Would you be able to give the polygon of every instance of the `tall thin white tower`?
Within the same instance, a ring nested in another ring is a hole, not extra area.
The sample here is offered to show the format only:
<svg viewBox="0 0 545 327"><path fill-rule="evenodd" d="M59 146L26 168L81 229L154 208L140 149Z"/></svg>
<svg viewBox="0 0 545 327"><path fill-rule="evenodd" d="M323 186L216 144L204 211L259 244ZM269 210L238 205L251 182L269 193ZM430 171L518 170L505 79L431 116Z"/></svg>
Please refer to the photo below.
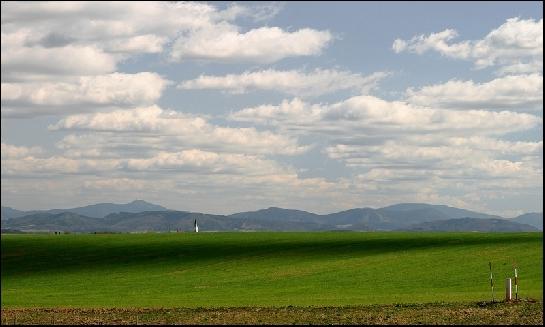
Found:
<svg viewBox="0 0 545 327"><path fill-rule="evenodd" d="M196 218L194 221L194 232L198 233L199 230Z"/></svg>

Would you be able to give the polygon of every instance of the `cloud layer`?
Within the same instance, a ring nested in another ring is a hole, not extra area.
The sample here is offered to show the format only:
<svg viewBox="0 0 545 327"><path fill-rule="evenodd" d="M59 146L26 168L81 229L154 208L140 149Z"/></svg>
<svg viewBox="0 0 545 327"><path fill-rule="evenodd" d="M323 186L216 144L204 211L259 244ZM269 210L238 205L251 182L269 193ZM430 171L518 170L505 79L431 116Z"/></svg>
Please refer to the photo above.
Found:
<svg viewBox="0 0 545 327"><path fill-rule="evenodd" d="M379 81L388 76L388 73L382 72L374 73L368 76L364 76L346 71L342 71L323 69L317 69L308 73L294 70L286 71L281 71L270 69L262 71L246 72L240 74L230 74L223 76L219 76L201 75L196 79L185 81L179 84L177 88L186 90L205 89L221 90L236 94L240 94L255 90L275 91L298 96L314 96L337 92L341 90L353 90L362 93L367 93L371 90L376 87Z"/></svg>
<svg viewBox="0 0 545 327"><path fill-rule="evenodd" d="M2 83L2 115L6 117L12 117L31 116L56 113L61 114L95 110L101 107L127 107L138 106L155 103L160 97L168 82L156 73L143 72L134 74L115 73L95 76L83 76L72 82L40 82L18 83Z"/></svg>
<svg viewBox="0 0 545 327"><path fill-rule="evenodd" d="M465 111L438 109L427 107L416 106L400 101L387 101L371 96L355 96L344 101L328 105L313 105L296 98L290 101L285 100L279 105L264 105L253 108L248 108L232 113L229 118L238 121L277 126L283 129L288 130L326 134L333 134L340 133L348 137L367 136L394 135L410 133L426 134L439 132L447 134L499 135L511 132L530 129L542 123L542 119L533 115L508 111L494 112L482 110L469 110Z"/></svg>

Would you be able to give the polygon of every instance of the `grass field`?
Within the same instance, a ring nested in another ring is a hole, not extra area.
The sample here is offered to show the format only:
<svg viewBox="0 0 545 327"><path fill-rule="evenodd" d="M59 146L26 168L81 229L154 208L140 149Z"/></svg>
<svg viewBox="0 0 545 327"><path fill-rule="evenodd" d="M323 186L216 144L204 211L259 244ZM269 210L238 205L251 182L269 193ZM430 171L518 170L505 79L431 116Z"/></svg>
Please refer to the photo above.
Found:
<svg viewBox="0 0 545 327"><path fill-rule="evenodd" d="M497 299L503 298L504 279L513 275L512 264L516 259L519 269L521 297L542 300L543 288L543 233L409 233L326 232L322 233L198 233L89 235L1 235L1 257L2 309L38 307L111 308L137 308L182 307L187 308L321 306L336 306L406 303L469 302L490 300L488 261L493 261Z"/></svg>

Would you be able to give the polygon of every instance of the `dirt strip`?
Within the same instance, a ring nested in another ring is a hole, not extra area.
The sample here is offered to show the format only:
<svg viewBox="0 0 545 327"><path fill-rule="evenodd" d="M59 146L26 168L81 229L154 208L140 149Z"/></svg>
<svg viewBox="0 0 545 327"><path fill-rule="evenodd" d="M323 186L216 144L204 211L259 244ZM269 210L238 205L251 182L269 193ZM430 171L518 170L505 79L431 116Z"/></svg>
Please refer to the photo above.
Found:
<svg viewBox="0 0 545 327"><path fill-rule="evenodd" d="M517 303L495 303L443 304L383 305L339 307L300 307L262 308L258 307L238 308L127 308L102 308L96 309L52 308L1 309L1 325L24 324L61 324L65 325L114 324L118 325L155 324L318 324L490 324L501 324L543 325L543 301L521 301Z"/></svg>

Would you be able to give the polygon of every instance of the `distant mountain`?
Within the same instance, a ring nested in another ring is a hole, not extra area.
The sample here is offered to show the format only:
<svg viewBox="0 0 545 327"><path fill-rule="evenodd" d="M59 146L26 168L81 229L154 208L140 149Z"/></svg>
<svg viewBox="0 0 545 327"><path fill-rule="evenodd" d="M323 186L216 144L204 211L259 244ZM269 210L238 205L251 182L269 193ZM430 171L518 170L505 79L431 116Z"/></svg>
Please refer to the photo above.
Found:
<svg viewBox="0 0 545 327"><path fill-rule="evenodd" d="M197 219L200 229L207 231L276 231L291 230L295 231L316 230L321 230L325 227L334 228L330 226L324 226L310 223L289 221L281 223L274 220L258 220L180 211L147 211L149 212L131 213L126 212L111 214L103 218L93 218L67 212L57 214L47 213L40 213L11 219L4 222L2 227L6 229L15 229L25 231L44 231L95 232L95 231L108 232L153 231L192 231L194 220Z"/></svg>
<svg viewBox="0 0 545 327"><path fill-rule="evenodd" d="M417 231L469 231L492 232L513 232L534 231L538 231L538 229L532 226L509 221L505 219L483 218L457 218L455 219L451 219L439 221L427 222L412 225L406 230Z"/></svg>
<svg viewBox="0 0 545 327"><path fill-rule="evenodd" d="M84 216L69 212L63 212L61 213L36 213L21 217L12 218L3 222L2 228L11 229L15 229L23 231L67 231L76 232L99 231L104 231L103 219L99 218L93 218Z"/></svg>
<svg viewBox="0 0 545 327"><path fill-rule="evenodd" d="M502 219L502 217L480 213L463 209L456 208L443 205L434 205L418 203L402 203L378 209L383 215L387 216L399 227L406 227L416 223L435 221L459 218L489 218Z"/></svg>
<svg viewBox="0 0 545 327"><path fill-rule="evenodd" d="M391 219L383 215L375 209L369 208L355 208L357 209L352 209L322 216L320 220L323 223L333 225L339 229L362 230L387 230L391 229Z"/></svg>
<svg viewBox="0 0 545 327"><path fill-rule="evenodd" d="M226 216L187 212L183 211L147 211L149 212L131 213L124 212L115 214L111 214L104 218L105 223L109 226L109 230L114 231L173 231L177 230L188 231L193 231L194 220L197 219L200 229L209 231L230 230L234 230L233 222L229 220Z"/></svg>
<svg viewBox="0 0 545 327"><path fill-rule="evenodd" d="M304 211L292 209L286 209L275 207L268 207L270 208L254 211L237 213L229 216L231 217L245 219L275 220L276 221L291 221L308 222L316 220L320 216L316 214Z"/></svg>
<svg viewBox="0 0 545 327"><path fill-rule="evenodd" d="M166 211L167 209L161 206L149 203L142 200L136 200L126 204L102 203L67 209L34 210L32 211L21 211L6 207L2 207L2 219L7 219L25 216L26 215L40 213L45 213L56 214L64 212L70 212L89 217L102 218L112 213L127 212L134 213L146 211Z"/></svg>
<svg viewBox="0 0 545 327"><path fill-rule="evenodd" d="M27 212L18 210L8 207L1 206L1 220L4 220L17 217L20 217L28 214Z"/></svg>
<svg viewBox="0 0 545 327"><path fill-rule="evenodd" d="M298 210L284 209L273 207L255 211L239 213L230 216L240 218L260 221L265 220L273 220L280 224L288 221L309 223L318 225L322 229L375 230L394 230L407 227L416 223L466 217L479 218L496 218L500 219L501 217L450 207L443 205L434 205L418 203L404 203L377 209L369 208L357 208L325 215L320 215Z"/></svg>
<svg viewBox="0 0 545 327"><path fill-rule="evenodd" d="M542 229L542 214L527 214L511 219L504 219L500 217L441 205L433 205L418 203L404 203L377 209L369 208L357 208L329 214L321 215L299 210L271 207L266 209L237 213L228 216L169 210L163 207L141 201L134 201L127 204L117 204L105 203L70 209L57 209L29 213L5 207L1 209L11 218L2 221L2 229L35 230L84 231L88 232L99 231L124 232L133 231L169 231L180 230L189 231L193 230L193 223L196 218L202 231L314 231L337 230L401 230L504 231L534 230L532 226Z"/></svg>
<svg viewBox="0 0 545 327"><path fill-rule="evenodd" d="M509 220L519 223L526 224L536 227L540 230L543 230L543 213L527 213Z"/></svg>

